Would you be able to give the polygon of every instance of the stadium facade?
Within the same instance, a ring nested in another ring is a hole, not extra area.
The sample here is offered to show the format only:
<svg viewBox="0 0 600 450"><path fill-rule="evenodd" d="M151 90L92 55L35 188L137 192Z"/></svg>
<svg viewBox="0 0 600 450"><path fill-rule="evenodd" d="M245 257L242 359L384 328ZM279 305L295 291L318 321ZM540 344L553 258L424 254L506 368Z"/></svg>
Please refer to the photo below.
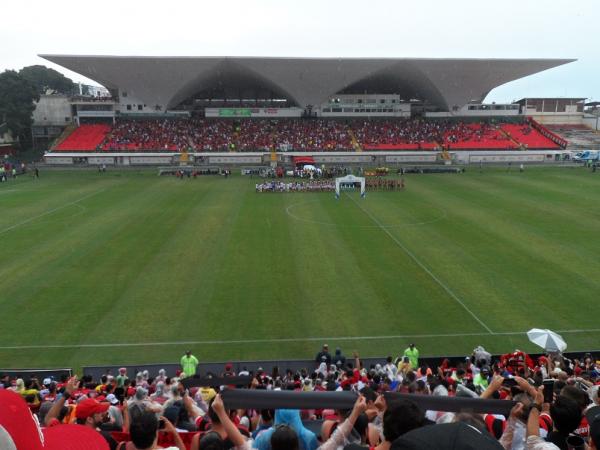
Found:
<svg viewBox="0 0 600 450"><path fill-rule="evenodd" d="M443 59L401 58L296 58L274 57L156 57L122 56L58 55L43 54L43 58L98 82L110 90L122 112L153 113L175 109L192 98L219 98L242 99L268 96L285 101L287 105L305 110L317 109L337 95L358 94L394 94L404 103L419 101L431 110L455 112L471 103L481 103L492 89L508 82L574 61L574 59Z"/></svg>

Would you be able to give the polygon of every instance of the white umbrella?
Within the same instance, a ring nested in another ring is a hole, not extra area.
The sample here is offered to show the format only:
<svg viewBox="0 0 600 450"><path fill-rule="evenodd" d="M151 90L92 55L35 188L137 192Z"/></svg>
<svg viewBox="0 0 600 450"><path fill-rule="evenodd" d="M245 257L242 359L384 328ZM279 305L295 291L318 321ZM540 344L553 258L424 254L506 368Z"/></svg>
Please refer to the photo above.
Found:
<svg viewBox="0 0 600 450"><path fill-rule="evenodd" d="M526 333L530 341L543 348L549 352L560 352L564 351L567 347L567 345L563 338L558 334L548 329L543 329L533 328Z"/></svg>

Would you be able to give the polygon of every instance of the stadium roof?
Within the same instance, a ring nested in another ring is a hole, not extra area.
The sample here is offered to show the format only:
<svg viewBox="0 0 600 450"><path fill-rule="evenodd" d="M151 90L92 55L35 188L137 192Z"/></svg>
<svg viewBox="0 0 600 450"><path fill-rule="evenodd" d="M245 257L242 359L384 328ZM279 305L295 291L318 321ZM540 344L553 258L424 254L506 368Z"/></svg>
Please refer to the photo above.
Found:
<svg viewBox="0 0 600 450"><path fill-rule="evenodd" d="M587 98L577 97L524 97L524 98L517 100L517 102L521 102L527 100L550 100L554 101L558 100L561 101L565 100L574 101L582 101L586 99Z"/></svg>
<svg viewBox="0 0 600 450"><path fill-rule="evenodd" d="M213 89L230 90L267 90L300 106L318 105L338 93L388 93L399 94L404 99L419 99L446 111L473 102L481 102L493 88L514 80L574 61L574 59L429 59L407 58L298 58L276 57L151 57L129 56L46 55L39 56L98 82L108 88L127 93L149 105L159 105L164 109L170 109L196 94Z"/></svg>

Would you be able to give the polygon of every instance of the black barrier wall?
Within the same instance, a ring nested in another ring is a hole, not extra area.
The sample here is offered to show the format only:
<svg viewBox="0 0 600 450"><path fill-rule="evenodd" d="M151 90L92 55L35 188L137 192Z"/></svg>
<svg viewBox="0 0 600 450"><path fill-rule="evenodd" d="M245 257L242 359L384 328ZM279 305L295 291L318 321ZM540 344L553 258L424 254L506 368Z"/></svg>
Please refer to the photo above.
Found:
<svg viewBox="0 0 600 450"><path fill-rule="evenodd" d="M52 377L56 380L59 380L61 376L66 375L64 376L70 377L72 374L72 368L66 368L64 369L0 369L0 374L7 375L11 378L21 378L26 379L34 377L41 381L48 377Z"/></svg>
<svg viewBox="0 0 600 450"><path fill-rule="evenodd" d="M266 373L270 374L274 367L278 367L280 375L289 369L295 372L305 368L310 372L317 368L317 363L313 360L287 359L289 360L267 360L251 361L229 362L232 366L234 372L238 373L244 369L255 374L260 368ZM105 374L117 375L119 367L125 367L130 378L134 377L137 372L147 370L151 376L157 376L159 369L165 369L168 376L175 376L180 367L179 363L166 363L162 364L128 364L120 366L115 365L109 366L83 366L83 375L91 375L94 379L98 379ZM223 373L228 362L202 362L198 365L197 374L204 376L208 374L219 375ZM447 358L452 366L465 361L466 356L456 356L448 357L441 356L437 357L419 357L420 364L435 368L441 363L442 359ZM361 358L362 365L367 368L378 364L384 365L387 357L376 357L374 358ZM583 358L585 352L570 352L562 354L568 359ZM533 360L543 355L542 353L528 354ZM492 355L493 360L498 360L501 355ZM347 362L353 362L353 358L347 357ZM589 353L598 354L600 350ZM201 355L195 355L200 359Z"/></svg>

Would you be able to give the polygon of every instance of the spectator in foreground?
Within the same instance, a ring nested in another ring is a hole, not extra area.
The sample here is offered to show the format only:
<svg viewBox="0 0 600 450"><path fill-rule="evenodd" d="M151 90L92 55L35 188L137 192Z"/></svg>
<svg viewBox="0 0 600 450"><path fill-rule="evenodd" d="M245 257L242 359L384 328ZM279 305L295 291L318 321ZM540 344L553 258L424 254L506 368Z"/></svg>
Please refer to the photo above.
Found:
<svg viewBox="0 0 600 450"><path fill-rule="evenodd" d="M543 387L540 387L536 393L532 407L529 413L527 424L526 448L529 450L556 450L560 448L552 443L546 441L540 437L540 432L539 421L540 413L544 407L543 400L544 402Z"/></svg>
<svg viewBox="0 0 600 450"><path fill-rule="evenodd" d="M600 407L593 407L587 410L586 416L589 424L590 430L590 450L595 450L600 449Z"/></svg>
<svg viewBox="0 0 600 450"><path fill-rule="evenodd" d="M550 408L550 413L553 423L553 430L549 432L546 440L553 443L562 450L568 450L566 439L574 432L581 422L581 409L575 401L562 395L560 395Z"/></svg>
<svg viewBox="0 0 600 450"><path fill-rule="evenodd" d="M432 449L441 450L502 450L503 447L489 435L468 424L461 422L449 423L427 427L421 427L405 434L396 440L389 448L392 450L428 450Z"/></svg>
<svg viewBox="0 0 600 450"><path fill-rule="evenodd" d="M386 404L383 396L378 401L384 402L383 407L385 410L383 414L383 441L377 446L371 448L374 450L389 450L393 442L401 436L410 431L422 427L426 422L424 413L413 401L403 400L396 401Z"/></svg>
<svg viewBox="0 0 600 450"><path fill-rule="evenodd" d="M225 409L220 395L218 395L213 403L215 411L226 430L229 437L235 446L235 450L249 450L253 448L273 450L318 450L334 450L345 444L358 418L365 412L367 404L363 396L358 397L350 415L336 430L330 439L319 447L315 434L303 428L298 428L297 421L301 424L298 410L277 410L275 416L275 424L279 413L294 415L294 423L284 424L280 423L273 428L259 435L257 441L246 440L228 416Z"/></svg>
<svg viewBox="0 0 600 450"><path fill-rule="evenodd" d="M331 364L332 359L329 350L328 344L323 344L322 350L317 354L315 358L315 362L318 364L325 363L328 368Z"/></svg>
<svg viewBox="0 0 600 450"><path fill-rule="evenodd" d="M193 355L189 349L181 359L180 363L181 363L182 372L185 377L193 377L196 373L197 367L199 363L198 359Z"/></svg>
<svg viewBox="0 0 600 450"><path fill-rule="evenodd" d="M403 356L408 357L412 368L418 368L419 350L416 348L414 343L411 343L407 349L405 349Z"/></svg>
<svg viewBox="0 0 600 450"><path fill-rule="evenodd" d="M339 368L344 367L346 363L346 358L342 353L341 349L340 348L336 348L334 357L333 358L332 362Z"/></svg>
<svg viewBox="0 0 600 450"><path fill-rule="evenodd" d="M318 446L317 436L311 431L305 428L301 420L299 410L288 410L280 409L275 412L274 426L269 430L267 430L257 436L254 446L260 450L269 450L271 447L271 437L274 435L278 436L281 433L276 433L283 428L293 431L299 444L299 450L315 450Z"/></svg>
<svg viewBox="0 0 600 450"><path fill-rule="evenodd" d="M128 380L126 368L122 367L118 370L119 373L116 378L117 386L118 387L124 387L126 380Z"/></svg>
<svg viewBox="0 0 600 450"><path fill-rule="evenodd" d="M78 403L75 411L76 423L87 427L97 431L102 435L108 444L111 450L115 450L117 445L116 441L114 440L109 432L100 429L103 423L108 422L108 410L111 404L107 402L99 402L92 398L87 398Z"/></svg>
<svg viewBox="0 0 600 450"><path fill-rule="evenodd" d="M34 418L22 397L8 389L2 389L0 393L0 448L4 450L80 450L84 442L86 450L108 450L109 446L99 433L90 428L78 425L59 425L40 429L38 421Z"/></svg>
<svg viewBox="0 0 600 450"><path fill-rule="evenodd" d="M131 442L121 442L116 449L121 450L151 450L164 448L157 445L159 426L160 423L164 424L164 431L168 432L173 438L175 446L166 447L166 450L187 450L176 429L170 421L163 417L158 420L155 414L149 411L144 411L140 413L132 415L130 430Z"/></svg>

